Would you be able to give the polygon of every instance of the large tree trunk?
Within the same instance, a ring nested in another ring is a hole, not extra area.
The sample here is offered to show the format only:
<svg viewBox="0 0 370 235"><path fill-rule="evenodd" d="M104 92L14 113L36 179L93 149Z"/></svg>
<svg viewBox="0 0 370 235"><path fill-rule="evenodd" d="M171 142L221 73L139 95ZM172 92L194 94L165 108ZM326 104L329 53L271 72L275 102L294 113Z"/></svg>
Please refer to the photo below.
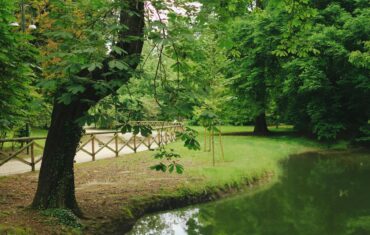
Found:
<svg viewBox="0 0 370 235"><path fill-rule="evenodd" d="M74 103L67 105L56 103L53 110L51 124L46 141L40 173L37 191L33 203L33 207L42 209L47 208L67 208L73 210L75 214L82 215L77 205L75 196L74 173L73 165L77 147L79 143L82 133L82 127L76 120L84 115L88 109L88 105L83 105L78 102L74 102Z"/></svg>
<svg viewBox="0 0 370 235"><path fill-rule="evenodd" d="M74 171L73 165L76 152L83 130L81 124L77 122L79 118L83 117L94 102L96 102L108 95L97 92L90 85L86 87L86 91L73 99L72 103L65 105L55 101L52 116L51 124L46 141L39 178L37 191L32 204L33 208L63 208L70 209L78 215L82 215L75 198ZM128 58L132 69L135 69L140 61L138 58L141 53L143 44L144 16L144 2L140 0L131 0L129 1L122 1L121 19L120 24L125 26L120 35L120 41L117 42L117 46L121 47L128 54L122 55L111 54L111 58L117 59ZM102 75L109 71L109 57L104 63L103 69L95 70L91 73L85 69L78 74L82 77L91 77L92 80L101 80ZM123 82L127 82L130 77L130 73L125 74L113 75L104 77L105 80L118 79ZM138 39L128 41L126 37L133 37ZM63 94L63 87L57 94ZM83 101L85 99L92 101L88 103ZM134 10L137 14L131 14Z"/></svg>
<svg viewBox="0 0 370 235"><path fill-rule="evenodd" d="M253 133L256 135L267 135L269 133L266 120L265 113L264 111L257 116L255 120L255 124Z"/></svg>

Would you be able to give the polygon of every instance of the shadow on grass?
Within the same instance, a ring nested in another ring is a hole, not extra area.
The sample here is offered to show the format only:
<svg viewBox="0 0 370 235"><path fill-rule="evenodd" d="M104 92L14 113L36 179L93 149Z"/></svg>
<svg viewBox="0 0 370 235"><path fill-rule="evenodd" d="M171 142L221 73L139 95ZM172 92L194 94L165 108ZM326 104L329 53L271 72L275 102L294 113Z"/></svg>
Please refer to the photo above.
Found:
<svg viewBox="0 0 370 235"><path fill-rule="evenodd" d="M312 137L298 132L290 131L269 131L269 133L265 135L256 134L251 131L243 131L241 132L232 132L222 133L222 136L249 136L268 137L278 137L282 136L301 137L305 137L310 138Z"/></svg>

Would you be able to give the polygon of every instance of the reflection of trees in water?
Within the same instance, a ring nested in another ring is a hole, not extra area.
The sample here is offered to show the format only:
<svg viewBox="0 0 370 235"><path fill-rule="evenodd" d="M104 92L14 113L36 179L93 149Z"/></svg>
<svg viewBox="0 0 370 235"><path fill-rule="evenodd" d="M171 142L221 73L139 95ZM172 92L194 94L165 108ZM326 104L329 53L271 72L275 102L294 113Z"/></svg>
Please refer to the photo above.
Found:
<svg viewBox="0 0 370 235"><path fill-rule="evenodd" d="M187 229L188 231L189 224L199 227L198 223L198 219L199 209L187 209L189 210L178 211L167 213L163 213L149 216L142 219L138 221L138 222L130 233L127 234L132 235L144 235L142 234L151 235L157 235L161 234L161 235L184 234L188 234ZM199 234L200 231L194 230L195 234Z"/></svg>
<svg viewBox="0 0 370 235"><path fill-rule="evenodd" d="M305 234L309 235L318 234L370 234L370 189L369 185L370 175L370 158L355 158L343 157L337 158L321 157L316 154L307 154L299 157L295 156L283 164L284 173L281 181L267 190L249 197L245 197L220 203L210 204L200 208L199 219L201 225L207 225L197 229L203 234L272 234L276 235L283 234Z"/></svg>
<svg viewBox="0 0 370 235"><path fill-rule="evenodd" d="M284 235L321 235L332 234L339 235L343 234L354 235L370 234L370 158L358 156L326 157L311 153L300 156L294 156L282 164L284 172L280 182L274 185L269 189L253 195L203 205L197 210L188 210L151 216L139 223L135 234L184 234L247 235L251 234ZM182 230L177 227L181 225Z"/></svg>

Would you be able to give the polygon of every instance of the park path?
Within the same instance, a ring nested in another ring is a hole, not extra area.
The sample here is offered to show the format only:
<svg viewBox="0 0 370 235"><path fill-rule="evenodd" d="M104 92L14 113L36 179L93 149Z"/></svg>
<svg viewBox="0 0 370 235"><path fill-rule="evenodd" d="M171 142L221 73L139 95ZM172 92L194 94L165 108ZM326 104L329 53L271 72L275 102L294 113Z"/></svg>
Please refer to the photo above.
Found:
<svg viewBox="0 0 370 235"><path fill-rule="evenodd" d="M4 176L18 174L28 172L32 169L27 165L17 160L11 160L0 167L0 176ZM98 152L95 156L95 160L98 160L117 157L115 153L107 148L103 148L102 150ZM92 161L92 157L88 154L82 151L78 151L75 157L75 162L78 163L88 162ZM109 141L113 136L113 132L108 134L99 134L99 140L105 143ZM135 153L132 149L125 145L119 153L119 158L126 154ZM119 134L120 137L127 140L132 137L132 133L128 133L124 134ZM148 151L148 147L142 145L137 148L137 152L144 151ZM91 142L84 146L84 149L92 149L92 145ZM94 145L95 149L99 149L102 145L95 141ZM41 161L35 165L35 169L39 170L41 165ZM158 147L158 145L154 143L151 148L154 149ZM114 143L111 143L107 145L114 149ZM106 132L99 130L93 130L94 133L101 132ZM154 130L151 136L155 137L157 134ZM119 144L119 148L124 145ZM30 159L26 159L24 160L30 161ZM90 131L86 133L89 134ZM36 156L37 158L41 156Z"/></svg>

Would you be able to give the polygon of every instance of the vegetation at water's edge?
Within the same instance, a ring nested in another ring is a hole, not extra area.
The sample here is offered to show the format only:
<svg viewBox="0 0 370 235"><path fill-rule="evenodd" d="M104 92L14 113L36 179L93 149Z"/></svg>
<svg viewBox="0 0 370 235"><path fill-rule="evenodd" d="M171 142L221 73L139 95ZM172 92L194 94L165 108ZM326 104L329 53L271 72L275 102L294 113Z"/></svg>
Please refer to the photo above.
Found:
<svg viewBox="0 0 370 235"><path fill-rule="evenodd" d="M147 195L137 195L128 202L124 203L121 209L122 217L112 221L112 223L102 225L102 231L117 228L117 225L121 229L129 229L137 219L145 213L161 210L177 208L187 205L213 200L236 192L243 191L254 185L264 182L274 183L278 178L281 172L280 163L291 155L309 151L323 151L327 150L327 146L305 138L286 136L277 136L272 138L247 136L228 136L222 136L225 144L225 160L221 160L220 150L218 145L216 145L216 167L212 167L212 156L210 152L198 151L190 151L184 147L182 142L171 143L168 147L175 149L182 156L180 163L185 165L185 170L182 176L185 180L169 190L164 187L161 189L157 189L155 194ZM128 164L136 164L142 160L150 158L150 153L146 152L137 153L138 158ZM225 133L237 132L241 130L251 129L248 127L222 127ZM346 148L342 143L334 147L341 150ZM202 135L199 135L199 141L202 142ZM195 128L201 132L203 128Z"/></svg>

